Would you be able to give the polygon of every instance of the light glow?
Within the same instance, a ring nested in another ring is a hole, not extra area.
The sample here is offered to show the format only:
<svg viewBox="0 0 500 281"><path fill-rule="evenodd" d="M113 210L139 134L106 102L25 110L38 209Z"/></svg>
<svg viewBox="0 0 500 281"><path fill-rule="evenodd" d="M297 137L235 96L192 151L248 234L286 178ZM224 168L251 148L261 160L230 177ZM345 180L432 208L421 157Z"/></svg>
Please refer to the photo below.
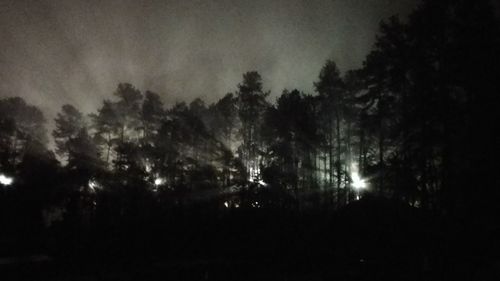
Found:
<svg viewBox="0 0 500 281"><path fill-rule="evenodd" d="M89 180L88 185L89 188L93 191L94 191L99 188L99 184L94 180Z"/></svg>
<svg viewBox="0 0 500 281"><path fill-rule="evenodd" d="M164 183L164 179L160 178L156 178L154 181L154 184L157 186L162 185Z"/></svg>
<svg viewBox="0 0 500 281"><path fill-rule="evenodd" d="M150 164L146 164L145 167L146 172L149 173L152 171L152 168Z"/></svg>
<svg viewBox="0 0 500 281"><path fill-rule="evenodd" d="M352 182L351 184L354 189L358 190L365 189L367 186L367 184L365 180L361 178L358 172L358 168L356 163L352 163L354 164L351 164L351 178Z"/></svg>
<svg viewBox="0 0 500 281"><path fill-rule="evenodd" d="M252 164L249 168L249 181L254 182L258 181L258 180L260 173L260 168L258 167L253 167L253 165Z"/></svg>
<svg viewBox="0 0 500 281"><path fill-rule="evenodd" d="M364 179L361 178L357 172L353 172L351 175L352 182L352 186L356 189L363 189L367 187L367 185Z"/></svg>
<svg viewBox="0 0 500 281"><path fill-rule="evenodd" d="M9 177L3 174L0 174L0 184L7 186L12 184L14 180L12 177Z"/></svg>

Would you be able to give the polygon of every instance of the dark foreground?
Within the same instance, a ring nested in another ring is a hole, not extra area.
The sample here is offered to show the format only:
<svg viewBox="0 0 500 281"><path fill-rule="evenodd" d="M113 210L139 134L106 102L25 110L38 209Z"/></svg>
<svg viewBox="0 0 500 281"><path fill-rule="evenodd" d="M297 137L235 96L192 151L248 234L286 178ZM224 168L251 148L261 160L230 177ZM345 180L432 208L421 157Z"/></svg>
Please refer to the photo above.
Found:
<svg viewBox="0 0 500 281"><path fill-rule="evenodd" d="M98 229L75 229L74 233L53 229L36 241L28 237L2 242L4 257L0 258L0 280L236 280L500 280L499 232L495 227L479 229L458 220L446 219L395 202L382 200L360 200L338 211L325 210L301 211L258 209L236 209L214 215L202 212L179 213L175 218L160 223L142 222L118 222L113 226L102 227Z"/></svg>

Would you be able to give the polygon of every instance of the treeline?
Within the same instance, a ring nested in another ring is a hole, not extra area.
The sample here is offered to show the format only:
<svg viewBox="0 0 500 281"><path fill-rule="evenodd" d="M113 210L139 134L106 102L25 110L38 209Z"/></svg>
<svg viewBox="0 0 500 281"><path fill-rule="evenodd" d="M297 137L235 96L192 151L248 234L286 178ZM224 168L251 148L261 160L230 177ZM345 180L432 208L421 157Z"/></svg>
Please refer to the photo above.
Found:
<svg viewBox="0 0 500 281"><path fill-rule="evenodd" d="M487 1L465 1L423 1L406 22L394 17L381 23L375 45L365 60L362 68L341 74L333 60L327 60L314 84L315 93L305 93L298 90L284 90L275 102L271 101L258 72L246 72L236 91L208 105L202 99L165 106L157 93L139 90L129 83L120 83L110 100L104 100L96 112L87 116L80 112L77 105L63 105L55 120L56 127L52 134L55 144L55 153L48 149L48 136L42 111L18 98L0 99L0 173L13 178L13 184L1 186L3 221L9 220L10 208L39 215L35 221L49 225L72 213L90 219L100 216L135 218L139 214L169 209L181 210L194 205L209 209L275 207L279 208L340 207L364 194L402 200L413 206L448 213L492 211L498 198L498 180L495 176L498 138L492 124L499 118L494 97L500 93L498 85L500 37L498 21ZM361 191L353 189L352 183L354 171L367 181L367 188Z"/></svg>

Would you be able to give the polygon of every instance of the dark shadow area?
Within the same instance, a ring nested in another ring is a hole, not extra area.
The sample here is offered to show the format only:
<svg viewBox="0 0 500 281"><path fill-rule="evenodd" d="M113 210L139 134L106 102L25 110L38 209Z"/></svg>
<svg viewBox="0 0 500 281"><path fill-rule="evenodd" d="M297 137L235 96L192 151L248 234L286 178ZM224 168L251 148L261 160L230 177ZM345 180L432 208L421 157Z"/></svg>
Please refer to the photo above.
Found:
<svg viewBox="0 0 500 281"><path fill-rule="evenodd" d="M57 225L39 232L32 229L20 237L19 232L2 236L2 255L15 253L15 258L1 258L0 273L8 280L372 280L493 280L498 277L498 254L497 233L491 232L485 236L469 229L458 221L447 218L438 218L434 213L411 207L404 203L391 200L366 198L354 202L339 210L313 209L300 212L288 209L256 208L225 209L214 212L192 209L159 216L155 215L136 221L115 221L113 226L96 224L91 227Z"/></svg>

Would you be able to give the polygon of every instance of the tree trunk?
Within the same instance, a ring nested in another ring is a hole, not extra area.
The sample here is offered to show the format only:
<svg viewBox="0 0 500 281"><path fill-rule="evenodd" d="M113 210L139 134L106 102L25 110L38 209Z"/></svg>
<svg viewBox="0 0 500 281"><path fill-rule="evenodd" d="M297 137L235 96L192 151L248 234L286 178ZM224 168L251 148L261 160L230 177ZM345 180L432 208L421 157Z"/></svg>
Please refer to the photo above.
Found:
<svg viewBox="0 0 500 281"><path fill-rule="evenodd" d="M336 165L337 175L337 203L340 202L341 198L341 185L342 181L341 164L341 147L340 126L340 117L337 109L336 114L336 131L337 151L337 161Z"/></svg>
<svg viewBox="0 0 500 281"><path fill-rule="evenodd" d="M111 146L110 139L110 133L108 133L107 136L107 147L106 162L106 166L110 167L109 166L109 159Z"/></svg>

